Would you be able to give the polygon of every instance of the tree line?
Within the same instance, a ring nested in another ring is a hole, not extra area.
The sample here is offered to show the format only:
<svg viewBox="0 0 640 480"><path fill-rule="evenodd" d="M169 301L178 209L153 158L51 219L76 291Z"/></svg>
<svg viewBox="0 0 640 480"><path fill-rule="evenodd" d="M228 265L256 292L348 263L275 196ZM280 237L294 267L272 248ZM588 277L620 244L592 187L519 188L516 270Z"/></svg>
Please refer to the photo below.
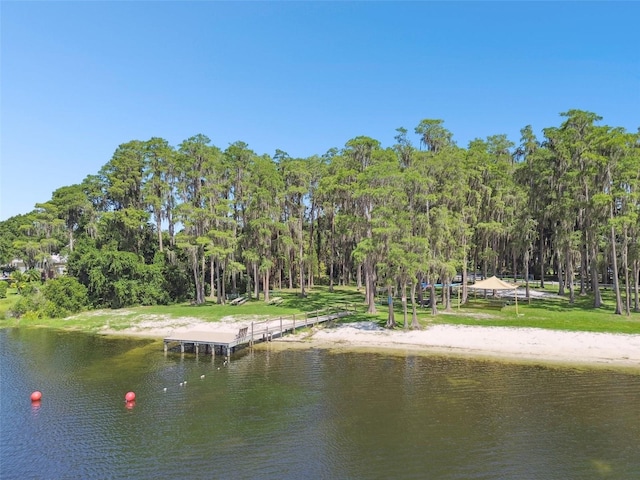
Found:
<svg viewBox="0 0 640 480"><path fill-rule="evenodd" d="M417 146L405 128L397 128L394 145L386 147L372 137L358 136L322 155L294 159L279 149L273 156L257 154L240 140L222 150L200 133L173 147L164 139L134 140L121 144L97 174L87 176L81 184L61 187L31 212L0 222L0 264L18 256L31 268L41 267L46 278L51 255L61 252L67 256L67 273L86 288L88 301L93 307L119 307L136 304L164 304L188 299L201 305L210 294L223 304L230 294L246 294L269 301L270 289L297 288L301 294L319 282L329 286L355 284L363 289L370 314L376 311L376 293L401 300L405 319L416 325L416 304L429 295L432 313L452 307L447 287L436 297L436 284L462 283L461 300L466 302L469 274L522 276L527 281L534 275L542 284L552 278L558 285L558 293L573 302L576 295L593 294L595 308L601 307L600 285L609 284L615 291L617 314L639 311L640 249L640 133L598 124L603 119L590 111L572 110L563 113L560 126L545 128L539 140L530 126L523 127L518 145L502 134L472 140L466 148L458 146L441 119L424 119L414 129ZM394 327L393 307L389 305L388 327Z"/></svg>

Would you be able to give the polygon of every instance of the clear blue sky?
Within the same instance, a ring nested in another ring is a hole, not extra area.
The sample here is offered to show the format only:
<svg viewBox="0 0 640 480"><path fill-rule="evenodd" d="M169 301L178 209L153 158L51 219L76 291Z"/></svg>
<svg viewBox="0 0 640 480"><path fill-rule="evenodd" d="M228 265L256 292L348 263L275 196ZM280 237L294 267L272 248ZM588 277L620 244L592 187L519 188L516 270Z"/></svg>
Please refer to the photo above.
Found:
<svg viewBox="0 0 640 480"><path fill-rule="evenodd" d="M321 154L359 135L368 135L391 147L397 127L407 127L415 144L414 129L423 118L441 118L460 146L466 147L470 140L503 133L518 144L520 129L529 123L540 137L542 128L561 124L560 112L575 108L594 112L603 117L602 123L636 132L640 122L640 3L634 2L201 2L92 2L1 1L1 121L0 220L32 210L35 203L47 201L56 188L81 182L88 174L96 174L121 143L161 136L174 145L200 132L222 149L240 139L260 155L282 149L295 158Z"/></svg>

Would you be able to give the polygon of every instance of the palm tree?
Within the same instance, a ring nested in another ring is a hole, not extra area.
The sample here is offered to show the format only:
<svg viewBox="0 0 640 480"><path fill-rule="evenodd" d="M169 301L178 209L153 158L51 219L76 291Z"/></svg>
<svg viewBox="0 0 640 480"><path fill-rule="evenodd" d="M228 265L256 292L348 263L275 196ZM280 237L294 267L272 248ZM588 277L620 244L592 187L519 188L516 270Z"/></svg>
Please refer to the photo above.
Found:
<svg viewBox="0 0 640 480"><path fill-rule="evenodd" d="M30 269L25 272L24 271L24 276L27 282L31 283L34 282L41 282L42 277L40 271L36 269Z"/></svg>
<svg viewBox="0 0 640 480"><path fill-rule="evenodd" d="M26 275L20 270L14 270L10 275L10 284L12 287L17 289L17 294L21 294L22 290L26 287L27 281Z"/></svg>

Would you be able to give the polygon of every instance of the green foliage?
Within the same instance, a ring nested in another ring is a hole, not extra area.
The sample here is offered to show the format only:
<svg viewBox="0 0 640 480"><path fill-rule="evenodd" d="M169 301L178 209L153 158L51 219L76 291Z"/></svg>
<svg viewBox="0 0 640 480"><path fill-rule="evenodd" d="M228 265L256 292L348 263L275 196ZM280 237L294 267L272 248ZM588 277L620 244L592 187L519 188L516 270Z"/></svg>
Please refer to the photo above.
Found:
<svg viewBox="0 0 640 480"><path fill-rule="evenodd" d="M415 133L420 136L420 142L430 151L436 153L452 143L453 134L444 128L442 125L445 121L438 119L423 119L415 129Z"/></svg>
<svg viewBox="0 0 640 480"><path fill-rule="evenodd" d="M6 281L0 281L0 299L8 298L7 297L7 295L8 285Z"/></svg>
<svg viewBox="0 0 640 480"><path fill-rule="evenodd" d="M81 311L89 305L87 288L83 285L75 278L66 276L53 279L46 282L42 289L42 293L48 302L45 308L45 316L52 318L64 317Z"/></svg>
<svg viewBox="0 0 640 480"><path fill-rule="evenodd" d="M42 294L41 292L35 290L28 295L22 294L14 304L14 305L7 310L10 317L21 318L26 316L29 318L41 318L44 316L44 312L47 302L46 298Z"/></svg>
<svg viewBox="0 0 640 480"><path fill-rule="evenodd" d="M191 280L186 270L179 265L172 264L166 261L164 255L160 261L160 266L155 265L154 270L159 268L159 273L153 276L155 282L158 289L162 288L166 294L166 302L158 302L159 304L168 303L166 304L177 302L184 301L190 297Z"/></svg>
<svg viewBox="0 0 640 480"><path fill-rule="evenodd" d="M21 294L23 289L27 286L27 281L26 277L22 271L18 270L14 270L10 275L10 283L11 287L16 289L18 294Z"/></svg>
<svg viewBox="0 0 640 480"><path fill-rule="evenodd" d="M191 299L203 305L212 289L222 304L225 292L251 290L255 297L286 284L299 289L302 297L318 283L364 285L370 313L375 311L374 292L383 285L398 293L415 295L418 282L449 283L462 273L479 271L485 274L554 274L561 296L567 284L571 303L578 284L581 298L592 292L594 308L602 304L598 282L614 285L618 313L640 309L635 289L639 277L640 201L640 135L597 124L602 118L592 113L573 109L562 114L561 126L543 129L544 139L538 142L530 125L521 130L521 143L517 146L502 133L472 140L465 149L457 146L441 119L423 119L415 129L420 148L414 148L405 128L398 128L394 147L385 148L375 139L360 135L318 157L295 159L280 149L272 156L255 154L244 142L235 142L222 153L204 134L195 135L174 148L162 138L122 143L97 175L89 175L81 184L57 189L49 202L38 204L33 212L0 223L0 261L6 263L19 257L32 273L15 275L11 283L22 295L35 296L41 270L48 274L53 253L69 253L68 272L86 287L90 305L100 307L166 304ZM46 306L51 315L59 315L68 309L54 303ZM443 308L451 309L451 299L443 295ZM18 309L30 308L24 300Z"/></svg>
<svg viewBox="0 0 640 480"><path fill-rule="evenodd" d="M3 319L7 317L9 311L20 297L16 293L15 289L9 288L7 292L7 298L0 298L0 319Z"/></svg>
<svg viewBox="0 0 640 480"><path fill-rule="evenodd" d="M18 251L14 244L22 234L19 227L23 224L24 215L17 215L19 216L12 217L0 223L0 265L7 265L18 255Z"/></svg>
<svg viewBox="0 0 640 480"><path fill-rule="evenodd" d="M30 296L34 295L39 291L39 287L34 283L26 283L20 292L20 294L26 296Z"/></svg>
<svg viewBox="0 0 640 480"><path fill-rule="evenodd" d="M100 249L85 243L79 246L69 259L68 267L70 274L77 278L87 289L89 303L97 307L121 308L127 306L165 304L184 297L184 287L189 282L175 267L167 263L163 254L157 253L152 264L146 264L143 258L133 253L114 250Z"/></svg>
<svg viewBox="0 0 640 480"><path fill-rule="evenodd" d="M39 283L41 280L41 275L42 275L40 271L34 268L35 269L30 269L25 272L25 275L27 282L32 283Z"/></svg>

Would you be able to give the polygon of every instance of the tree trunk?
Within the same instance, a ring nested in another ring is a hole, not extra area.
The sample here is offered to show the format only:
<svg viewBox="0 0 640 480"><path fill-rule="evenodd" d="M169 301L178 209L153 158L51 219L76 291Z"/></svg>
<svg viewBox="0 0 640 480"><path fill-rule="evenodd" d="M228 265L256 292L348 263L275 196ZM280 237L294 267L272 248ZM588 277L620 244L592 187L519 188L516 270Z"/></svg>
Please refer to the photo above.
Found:
<svg viewBox="0 0 640 480"><path fill-rule="evenodd" d="M222 304L223 302L223 297L221 277L221 271L220 260L218 259L215 263L215 272L216 290L217 304Z"/></svg>
<svg viewBox="0 0 640 480"><path fill-rule="evenodd" d="M531 297L530 296L529 268L529 264L530 258L529 248L526 249L524 256L524 267L525 283L526 297L530 304Z"/></svg>
<svg viewBox="0 0 640 480"><path fill-rule="evenodd" d="M156 212L155 215L156 225L158 237L159 252L163 252L163 242L161 226L161 212ZM73 251L73 249L72 232L71 235L70 250Z"/></svg>
<svg viewBox="0 0 640 480"><path fill-rule="evenodd" d="M622 314L622 304L619 284L618 277L618 267L616 249L616 242L615 229L612 223L611 228L611 252L612 256L613 278L613 282L615 294L616 301L615 314L620 315ZM613 220L613 205L611 205L610 212L610 219Z"/></svg>
<svg viewBox="0 0 640 480"><path fill-rule="evenodd" d="M438 312L437 307L437 296L435 288L435 286L433 282L429 281L430 287L430 294L431 314L436 316Z"/></svg>
<svg viewBox="0 0 640 480"><path fill-rule="evenodd" d="M206 299L205 290L205 259L204 252L202 252L201 255L201 270L200 274L201 278L200 283L200 288L201 292L200 294L201 300L202 298L201 303L205 303Z"/></svg>
<svg viewBox="0 0 640 480"><path fill-rule="evenodd" d="M563 273L563 264L561 256L560 248L558 248L556 254L556 263L558 283L558 295L563 296L565 293L565 286Z"/></svg>
<svg viewBox="0 0 640 480"><path fill-rule="evenodd" d="M329 273L330 277L329 282L329 292L334 292L334 263L333 256L331 256L330 263L330 271Z"/></svg>
<svg viewBox="0 0 640 480"><path fill-rule="evenodd" d="M167 208L166 212L166 216L168 223L168 228L170 244L171 246L175 246L175 223L173 219L173 215L170 208Z"/></svg>
<svg viewBox="0 0 640 480"><path fill-rule="evenodd" d="M631 299L629 271L628 254L628 241L627 228L625 225L623 233L624 234L623 241L623 245L621 254L622 258L622 266L624 274L625 282L625 296L624 309L626 316L630 316L630 303Z"/></svg>
<svg viewBox="0 0 640 480"><path fill-rule="evenodd" d="M256 264L254 261L253 266L254 290L254 296L256 300L259 300L260 285L260 281L257 262Z"/></svg>
<svg viewBox="0 0 640 480"><path fill-rule="evenodd" d="M418 319L417 320L416 297L416 291L418 284L419 283L414 281L411 287L411 296L412 312L412 316L411 329L415 329L419 328Z"/></svg>
<svg viewBox="0 0 640 480"><path fill-rule="evenodd" d="M268 303L270 299L270 269L266 269L264 275L263 283L264 299L265 303Z"/></svg>
<svg viewBox="0 0 640 480"><path fill-rule="evenodd" d="M214 290L215 291L217 296L217 290L215 287L214 259L213 257L210 257L209 265L210 269L209 283L210 285L210 297L212 298L214 294Z"/></svg>
<svg viewBox="0 0 640 480"><path fill-rule="evenodd" d="M540 253L540 286L542 290L546 286L544 285L545 281L545 257L544 252L545 254L544 243L544 230L541 226L540 233L540 241L539 245Z"/></svg>
<svg viewBox="0 0 640 480"><path fill-rule="evenodd" d="M585 296L587 293L588 261L588 247L586 231L582 235L583 246L581 254L581 263L580 286L580 296Z"/></svg>
<svg viewBox="0 0 640 480"><path fill-rule="evenodd" d="M396 324L395 319L393 303L393 290L391 286L387 286L388 300L388 317L386 325L386 328L395 328Z"/></svg>
<svg viewBox="0 0 640 480"><path fill-rule="evenodd" d="M371 260L367 259L364 266L365 270L365 282L366 286L365 294L368 307L367 313L372 314L376 314L377 312L375 304L376 287L375 274Z"/></svg>
<svg viewBox="0 0 640 480"><path fill-rule="evenodd" d="M314 249L314 241L315 207L315 203L313 200L310 207L310 214L309 237L309 260L308 264L309 268L307 274L307 279L309 283L309 288L312 288L313 284L314 269L313 268L313 261L312 261ZM304 290L301 294L305 295Z"/></svg>
<svg viewBox="0 0 640 480"><path fill-rule="evenodd" d="M200 304L204 303L202 283L201 275L199 269L199 261L196 248L191 248L191 256L192 272L194 277L195 295L195 303L199 305Z"/></svg>
<svg viewBox="0 0 640 480"><path fill-rule="evenodd" d="M238 273L234 271L231 275L231 283L232 293L237 293L237 277Z"/></svg>
<svg viewBox="0 0 640 480"><path fill-rule="evenodd" d="M332 213L331 218L331 228L330 233L331 237L330 246L331 249L329 257L330 257L330 280L329 291L332 292L334 291L334 281L335 249L335 241L334 237L335 231L335 221L334 219L335 217Z"/></svg>
<svg viewBox="0 0 640 480"><path fill-rule="evenodd" d="M403 313L403 327L406 331L408 328L408 322L407 299L407 286L406 281L403 281L401 289L401 297Z"/></svg>
<svg viewBox="0 0 640 480"><path fill-rule="evenodd" d="M639 286L640 278L640 260L634 260L633 265L633 273L634 295L634 312L640 312L640 284Z"/></svg>
<svg viewBox="0 0 640 480"><path fill-rule="evenodd" d="M461 280L462 284L462 290L461 303L464 304L467 302L468 295L467 276L468 276L467 263L468 261L466 252L465 252L463 261L462 266L462 276Z"/></svg>
<svg viewBox="0 0 640 480"><path fill-rule="evenodd" d="M225 283L226 285L227 270L227 266L228 262L226 258L220 273L221 279L221 283L220 287L221 293L221 300L222 304L226 304L226 288Z"/></svg>
<svg viewBox="0 0 640 480"><path fill-rule="evenodd" d="M451 283L449 279L445 278L442 285L443 293L446 292L443 296L444 296L445 303L444 301L445 311L449 312L452 310L451 295L451 290L452 288L450 284Z"/></svg>
<svg viewBox="0 0 640 480"><path fill-rule="evenodd" d="M252 279L253 279L252 275L247 272L246 279L247 277L247 284L245 288L245 292L251 299L252 295L252 290L253 288L252 283Z"/></svg>
<svg viewBox="0 0 640 480"><path fill-rule="evenodd" d="M597 245L594 239L590 238L590 242L591 256L590 254L591 266L590 268L591 272L591 283L594 295L594 308L600 308L602 305L602 298L600 290L599 275L598 271L597 258Z"/></svg>
<svg viewBox="0 0 640 480"><path fill-rule="evenodd" d="M565 255L566 259L566 281L568 285L569 291L569 302L572 306L575 302L575 294L573 276L573 265L571 252L570 252L568 247Z"/></svg>
<svg viewBox="0 0 640 480"><path fill-rule="evenodd" d="M289 256L288 282L290 291L291 289L292 291L294 287L293 284L294 272L293 267L295 260L293 253L293 249L291 249L291 251L288 256Z"/></svg>
<svg viewBox="0 0 640 480"><path fill-rule="evenodd" d="M304 275L305 265L303 255L303 247L301 243L300 248L300 262L299 266L300 272L299 271L300 285L300 296L304 298L306 296L305 287L305 273Z"/></svg>

